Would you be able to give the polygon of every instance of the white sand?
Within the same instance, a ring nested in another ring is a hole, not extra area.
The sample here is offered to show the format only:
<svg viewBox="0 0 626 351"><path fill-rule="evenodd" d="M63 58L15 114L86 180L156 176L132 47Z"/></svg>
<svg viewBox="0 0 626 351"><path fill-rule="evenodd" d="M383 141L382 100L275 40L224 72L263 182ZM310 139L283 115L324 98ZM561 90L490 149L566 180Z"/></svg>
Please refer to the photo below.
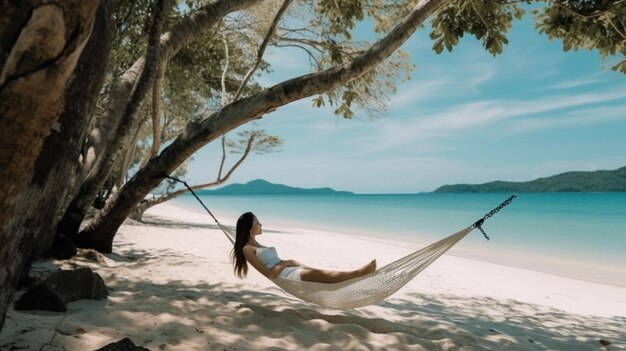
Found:
<svg viewBox="0 0 626 351"><path fill-rule="evenodd" d="M445 255L392 297L376 305L345 311L323 309L290 297L253 269L245 281L234 277L229 261L230 243L212 223L207 215L190 212L165 204L149 210L146 224L127 223L120 230L114 242L115 253L108 255L99 263L77 257L69 261L53 263L64 268L87 266L99 273L111 290L107 301L82 300L70 304L68 313L10 311L0 336L0 350L93 350L126 337L151 350L529 350L626 350L626 289L618 287L559 277L543 273ZM272 228L272 223L264 222L265 233L258 239L265 245L276 246L281 257L295 259L308 265L331 269L353 269L376 257L380 266L413 251L408 244L338 234L303 231L294 232L288 228ZM601 338L612 344L607 347L600 345ZM224 224L233 224L233 220L223 219ZM44 269L50 265L42 264L37 268Z"/></svg>

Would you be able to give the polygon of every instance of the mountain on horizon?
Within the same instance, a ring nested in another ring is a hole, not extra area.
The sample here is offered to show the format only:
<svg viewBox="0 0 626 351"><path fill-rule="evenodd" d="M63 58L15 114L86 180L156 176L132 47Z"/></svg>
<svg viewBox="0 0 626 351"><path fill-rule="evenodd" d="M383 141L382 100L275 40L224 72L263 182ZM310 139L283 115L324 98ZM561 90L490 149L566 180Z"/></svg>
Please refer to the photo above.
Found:
<svg viewBox="0 0 626 351"><path fill-rule="evenodd" d="M445 185L438 188L433 192L438 193L460 193L464 192L469 193L496 192L626 192L626 166L615 170L579 171L567 172L548 177L535 179L536 180L525 182L517 182L497 181L480 184L465 184Z"/></svg>
<svg viewBox="0 0 626 351"><path fill-rule="evenodd" d="M317 188L303 188L293 187L282 184L275 184L262 179L256 179L244 184L231 184L215 190L203 190L198 193L205 195L354 195L354 193L346 191L337 191L329 187Z"/></svg>

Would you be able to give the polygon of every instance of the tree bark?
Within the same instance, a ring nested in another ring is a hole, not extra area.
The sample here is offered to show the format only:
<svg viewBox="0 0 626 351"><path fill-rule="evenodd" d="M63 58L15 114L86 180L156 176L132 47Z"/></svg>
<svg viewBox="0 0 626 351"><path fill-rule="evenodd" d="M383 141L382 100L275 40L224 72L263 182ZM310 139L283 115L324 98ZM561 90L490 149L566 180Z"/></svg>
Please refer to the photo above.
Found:
<svg viewBox="0 0 626 351"><path fill-rule="evenodd" d="M159 150L161 146L161 125L160 114L161 86L162 81L165 71L165 64L161 64L159 68L155 79L153 84L152 91L152 103L151 114L153 135L152 144L149 152L146 158L145 162L142 163L142 167L148 161L157 155Z"/></svg>
<svg viewBox="0 0 626 351"><path fill-rule="evenodd" d="M125 181L127 175L132 163L136 149L137 142L142 129L148 118L146 114L143 119L139 123L135 129L133 136L130 139L128 143L128 147L125 152L122 160L120 166L118 174L115 180L115 188L120 188Z"/></svg>
<svg viewBox="0 0 626 351"><path fill-rule="evenodd" d="M392 31L369 49L345 64L319 72L298 77L279 84L246 98L231 103L202 121L189 123L183 132L165 149L132 177L109 201L105 207L79 235L83 246L93 248L102 252L111 252L114 237L119 227L137 204L169 174L200 148L229 131L247 122L260 118L266 113L291 102L317 94L337 87L359 77L374 68L400 47L429 16L435 13L446 0L421 0L412 10Z"/></svg>
<svg viewBox="0 0 626 351"><path fill-rule="evenodd" d="M67 84L91 32L99 1L68 1L48 4L40 1L4 2L0 16L0 58L0 180L0 254L0 330L3 325L7 307L10 302L24 261L30 255L34 243L24 241L24 237L10 231L11 222L20 220L20 215L14 216L19 195L23 193L31 180L36 161L46 138L53 129L63 109Z"/></svg>
<svg viewBox="0 0 626 351"><path fill-rule="evenodd" d="M104 81L111 45L111 0L102 0L98 9L91 36L77 64L69 84L65 97L65 106L58 120L59 128L51 133L46 139L35 164L33 176L28 188L20 197L17 207L20 217L13 221L11 232L15 235L24 237L22 241L36 243L31 255L34 260L48 250L56 233L58 217L62 212L67 193L70 187L68 180L78 169L78 162L80 150L77 146L83 144L87 129L90 125L97 100Z"/></svg>
<svg viewBox="0 0 626 351"><path fill-rule="evenodd" d="M59 226L59 231L64 235L74 239L77 232L88 210L107 179L111 174L114 161L130 145L129 136L135 129L137 125L137 116L155 73L160 61L158 46L163 24L165 20L165 0L157 0L154 5L153 15L145 58L140 58L140 64L136 64L124 74L123 78L116 86L123 86L129 79L136 82L131 90L130 98L123 105L123 112L121 116L121 122L116 128L109 130L98 130L99 135L104 133L105 138L99 137L105 148L94 162L89 162L91 168L87 174L76 195L70 203ZM108 118L113 115L110 111L115 110L116 104L113 109L109 108L108 115L99 120L108 122ZM115 101L120 91L113 90L111 101ZM112 120L117 121L114 117Z"/></svg>
<svg viewBox="0 0 626 351"><path fill-rule="evenodd" d="M110 173L113 161L126 143L126 139L136 123L136 117L128 107L132 104L141 104L146 96L145 91L141 94L136 94L137 90L135 86L140 84L150 85L154 76L150 77L144 74L144 68L153 69L159 65L164 64L182 48L203 34L229 13L246 8L261 0L219 0L203 7L182 21L175 25L172 29L161 36L154 55L159 58L158 62L146 56L139 58L122 76L112 91L110 100L108 104L106 116L100 119L103 125L93 131L90 138L95 143L89 148L86 165L91 168L79 190L64 215L60 225L60 231L71 237L76 235L88 209ZM141 82L140 75L149 78Z"/></svg>

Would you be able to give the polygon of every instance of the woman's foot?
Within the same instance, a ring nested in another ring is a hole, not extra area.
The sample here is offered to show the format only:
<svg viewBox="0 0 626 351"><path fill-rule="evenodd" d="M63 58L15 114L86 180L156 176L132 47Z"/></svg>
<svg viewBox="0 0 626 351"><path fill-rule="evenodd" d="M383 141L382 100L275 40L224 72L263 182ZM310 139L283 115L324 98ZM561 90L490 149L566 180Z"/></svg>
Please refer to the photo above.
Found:
<svg viewBox="0 0 626 351"><path fill-rule="evenodd" d="M362 267L359 271L362 274L360 275L365 275L374 272L376 269L377 264L375 259L374 259L366 265Z"/></svg>

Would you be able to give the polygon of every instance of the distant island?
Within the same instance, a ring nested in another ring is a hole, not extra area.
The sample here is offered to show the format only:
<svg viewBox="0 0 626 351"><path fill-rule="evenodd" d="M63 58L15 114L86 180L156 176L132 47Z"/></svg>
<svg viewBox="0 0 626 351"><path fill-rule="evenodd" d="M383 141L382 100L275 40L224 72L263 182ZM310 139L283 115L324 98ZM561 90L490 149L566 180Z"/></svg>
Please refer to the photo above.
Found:
<svg viewBox="0 0 626 351"><path fill-rule="evenodd" d="M261 179L257 179L244 184L231 184L215 190L203 190L198 193L205 195L354 195L354 193L346 191L337 191L331 188L326 187L322 188L312 188L308 189L304 188L292 187L285 185L271 183Z"/></svg>
<svg viewBox="0 0 626 351"><path fill-rule="evenodd" d="M438 188L433 192L438 193L460 193L464 192L468 193L497 192L626 192L626 166L615 170L581 171L567 172L552 176L543 178L539 178L532 181L524 182L517 182L497 181L481 184L467 184L445 185Z"/></svg>

